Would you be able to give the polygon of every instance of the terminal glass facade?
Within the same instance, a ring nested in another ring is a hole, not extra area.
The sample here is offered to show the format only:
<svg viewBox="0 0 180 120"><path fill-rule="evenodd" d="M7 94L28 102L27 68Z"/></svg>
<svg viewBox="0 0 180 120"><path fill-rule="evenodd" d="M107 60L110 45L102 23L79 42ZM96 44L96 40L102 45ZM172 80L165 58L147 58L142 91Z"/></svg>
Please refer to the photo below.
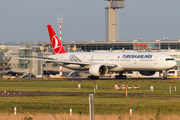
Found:
<svg viewBox="0 0 180 120"><path fill-rule="evenodd" d="M101 42L103 43L89 43L85 44L81 43L83 44L77 43L73 44L69 43L70 44L65 44L63 45L67 47L65 48L74 48L72 47L76 46L76 48L80 50L85 52L89 52L99 50L99 51L104 50L102 51L117 50L167 50L169 49L180 50L180 42L123 42L125 43L121 42L110 43L106 42L107 43Z"/></svg>
<svg viewBox="0 0 180 120"><path fill-rule="evenodd" d="M32 68L32 60L25 60L19 59L19 68L25 68L23 69ZM23 57L28 58L26 57L32 56L32 49L29 49L25 48L23 49L19 49L19 57Z"/></svg>
<svg viewBox="0 0 180 120"><path fill-rule="evenodd" d="M114 44L100 45L96 44L98 45L77 45L76 48L79 48L83 51L88 52L96 50L106 50L104 51L108 50L106 51L111 50L124 50L122 49L127 50L133 50L133 44L122 44L124 45L118 44ZM74 47L74 46L75 45L71 46Z"/></svg>
<svg viewBox="0 0 180 120"><path fill-rule="evenodd" d="M180 44L176 43L177 44L173 43L167 43L165 44L161 44L161 49L173 49L180 50Z"/></svg>

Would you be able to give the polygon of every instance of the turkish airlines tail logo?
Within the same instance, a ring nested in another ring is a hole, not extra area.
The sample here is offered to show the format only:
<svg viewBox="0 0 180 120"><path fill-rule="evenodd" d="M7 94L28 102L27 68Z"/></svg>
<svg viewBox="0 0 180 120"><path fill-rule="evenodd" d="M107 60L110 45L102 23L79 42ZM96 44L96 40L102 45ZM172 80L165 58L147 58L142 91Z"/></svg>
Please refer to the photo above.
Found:
<svg viewBox="0 0 180 120"><path fill-rule="evenodd" d="M49 35L53 50L53 53L56 54L66 53L66 52L63 47L58 38L53 29L51 25L47 25L48 31L49 31Z"/></svg>

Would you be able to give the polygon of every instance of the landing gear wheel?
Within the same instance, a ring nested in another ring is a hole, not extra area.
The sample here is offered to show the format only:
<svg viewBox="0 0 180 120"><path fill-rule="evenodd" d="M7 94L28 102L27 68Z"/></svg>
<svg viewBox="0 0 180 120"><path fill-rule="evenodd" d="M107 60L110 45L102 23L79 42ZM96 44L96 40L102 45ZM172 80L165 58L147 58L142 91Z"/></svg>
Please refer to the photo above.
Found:
<svg viewBox="0 0 180 120"><path fill-rule="evenodd" d="M162 79L165 80L167 79L167 76L162 76Z"/></svg>
<svg viewBox="0 0 180 120"><path fill-rule="evenodd" d="M118 75L115 75L115 79L118 79Z"/></svg>
<svg viewBox="0 0 180 120"><path fill-rule="evenodd" d="M128 77L126 75L122 75L122 73L120 73L120 74L115 76L115 79L126 79Z"/></svg>

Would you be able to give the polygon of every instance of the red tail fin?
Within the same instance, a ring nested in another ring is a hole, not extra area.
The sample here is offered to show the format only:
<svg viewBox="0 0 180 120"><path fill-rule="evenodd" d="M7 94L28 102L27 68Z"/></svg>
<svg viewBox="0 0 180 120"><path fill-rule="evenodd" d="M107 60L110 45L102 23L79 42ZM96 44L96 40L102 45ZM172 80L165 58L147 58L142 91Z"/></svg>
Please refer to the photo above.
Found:
<svg viewBox="0 0 180 120"><path fill-rule="evenodd" d="M53 50L53 53L56 54L66 53L66 52L63 47L58 38L51 25L47 25L48 31L49 31L49 35Z"/></svg>

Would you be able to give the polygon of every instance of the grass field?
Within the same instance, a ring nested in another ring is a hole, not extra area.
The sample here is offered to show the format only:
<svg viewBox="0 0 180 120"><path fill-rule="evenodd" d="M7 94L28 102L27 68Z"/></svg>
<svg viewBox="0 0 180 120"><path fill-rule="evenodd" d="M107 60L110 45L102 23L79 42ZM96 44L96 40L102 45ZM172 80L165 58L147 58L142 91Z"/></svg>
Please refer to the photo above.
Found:
<svg viewBox="0 0 180 120"><path fill-rule="evenodd" d="M103 92L104 93L124 93L124 90L115 91L113 88L116 83L118 86L125 85L132 86L132 85L136 86L141 85L141 88L136 90L128 90L130 94L131 93L142 93L147 94L164 95L168 95L169 93L169 82L171 82L172 90L172 94L175 95L179 95L180 93L180 91L178 91L178 88L180 88L180 83L179 79L173 80L175 79L169 80L164 80L154 81L156 80L150 81L142 81L144 80L137 81L139 80L131 81L104 81L100 80L94 81L80 81L82 82L76 81L64 81L58 80L60 81L47 80L49 81L43 80L19 80L21 79L15 80L8 80L0 79L0 91L5 91L3 90L10 91L17 91L36 92L93 92L94 83L98 84L98 88L97 92L99 93ZM155 91L154 92L150 92L150 86L154 86ZM177 92L173 92L175 85L177 89ZM77 89L79 83L80 84L82 89Z"/></svg>
<svg viewBox="0 0 180 120"><path fill-rule="evenodd" d="M55 81L51 80L45 81L47 80L8 80L0 79L0 91L12 91L43 92L93 92L93 88L94 82L98 84L98 88L94 97L95 109L95 114L112 114L121 115L128 114L131 98L133 98L134 106L134 110L133 114L141 115L152 114L157 116L172 115L180 115L180 79L164 80L155 81L157 80L149 81L138 80L134 81L89 81L68 81L57 80ZM62 96L34 96L12 97L0 97L0 113L12 113L15 106L17 107L17 113L21 114L28 113L49 113L53 114L62 113L69 113L69 109L72 108L73 110L73 114L81 115L83 114L87 115L89 112L89 100L88 95L66 95ZM125 90L114 90L113 87L116 83L120 87L120 85L136 86L141 85L141 89L128 90L128 93L134 94L136 95L125 97ZM124 95L104 95L101 93L124 93ZM169 94L169 82L171 82L172 90L172 95ZM150 86L154 86L154 92L150 91ZM78 84L81 84L81 89L77 88ZM138 94L145 94L141 96L135 96ZM174 89L175 85L177 89L176 93Z"/></svg>

